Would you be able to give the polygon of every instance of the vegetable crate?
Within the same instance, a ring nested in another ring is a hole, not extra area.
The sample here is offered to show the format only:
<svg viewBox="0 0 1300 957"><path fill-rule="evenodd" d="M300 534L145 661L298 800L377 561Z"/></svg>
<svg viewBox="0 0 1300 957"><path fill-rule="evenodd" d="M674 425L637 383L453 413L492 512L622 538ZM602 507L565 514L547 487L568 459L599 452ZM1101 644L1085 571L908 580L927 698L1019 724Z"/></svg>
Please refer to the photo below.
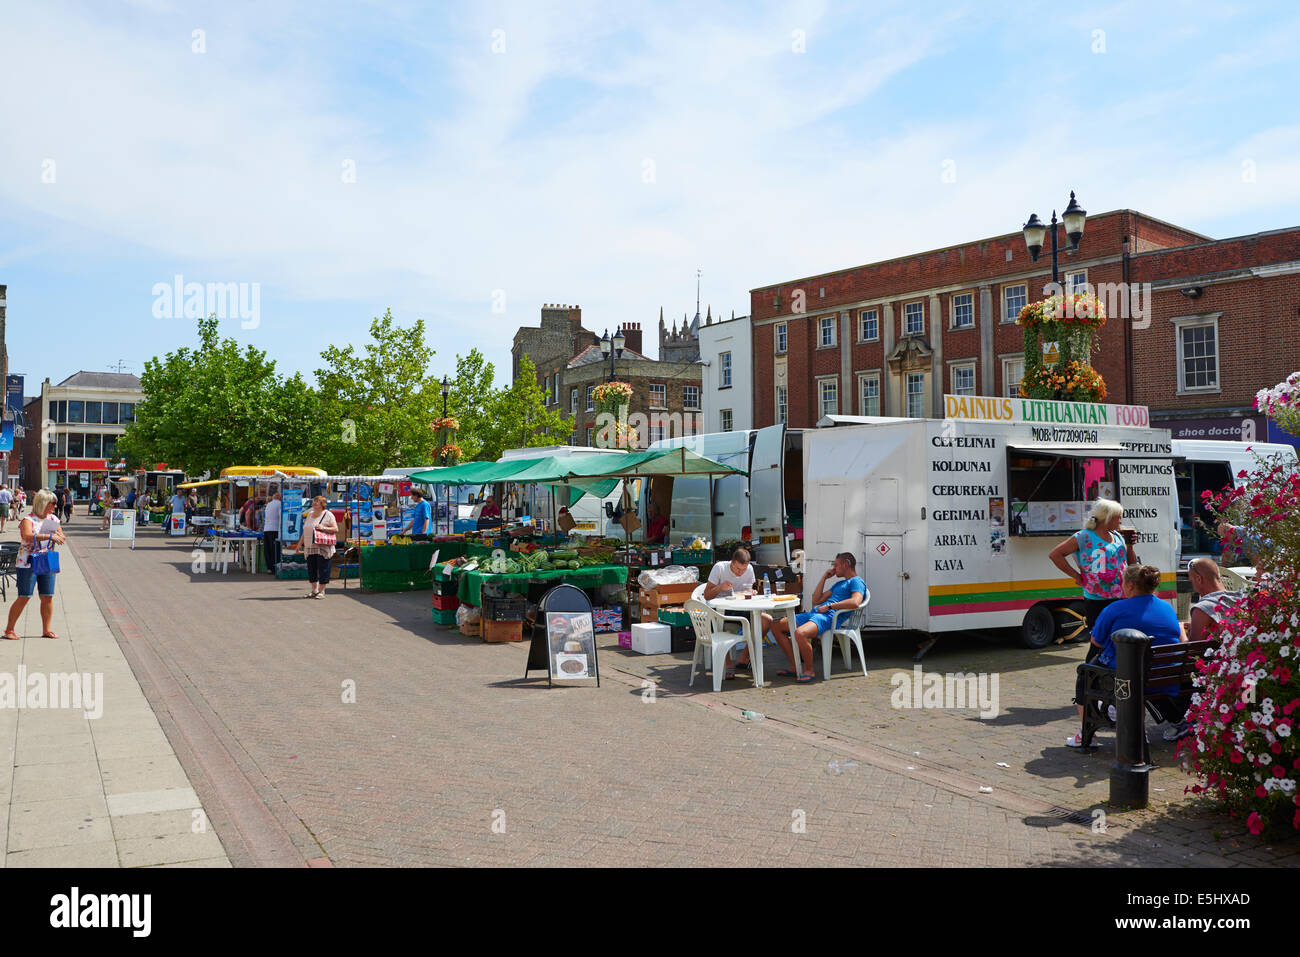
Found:
<svg viewBox="0 0 1300 957"><path fill-rule="evenodd" d="M276 578L279 580L305 580L308 576L306 564L290 565L287 563L280 563L276 569Z"/></svg>
<svg viewBox="0 0 1300 957"><path fill-rule="evenodd" d="M674 564L703 564L712 562L712 549L706 548L697 549L677 548L672 550L672 559Z"/></svg>
<svg viewBox="0 0 1300 957"><path fill-rule="evenodd" d="M432 611L432 619L435 624L452 627L456 627L457 623L455 609L444 610L434 607Z"/></svg>
<svg viewBox="0 0 1300 957"><path fill-rule="evenodd" d="M445 596L435 594L432 598L432 607L436 610L454 612L460 605L459 599L455 596Z"/></svg>
<svg viewBox="0 0 1300 957"><path fill-rule="evenodd" d="M440 578L434 580L434 591L436 596L450 597L454 597L458 594L459 582L456 578Z"/></svg>
<svg viewBox="0 0 1300 957"><path fill-rule="evenodd" d="M494 622L510 622L517 621L522 622L525 616L527 608L527 601L522 598L484 598L483 615L485 621Z"/></svg>

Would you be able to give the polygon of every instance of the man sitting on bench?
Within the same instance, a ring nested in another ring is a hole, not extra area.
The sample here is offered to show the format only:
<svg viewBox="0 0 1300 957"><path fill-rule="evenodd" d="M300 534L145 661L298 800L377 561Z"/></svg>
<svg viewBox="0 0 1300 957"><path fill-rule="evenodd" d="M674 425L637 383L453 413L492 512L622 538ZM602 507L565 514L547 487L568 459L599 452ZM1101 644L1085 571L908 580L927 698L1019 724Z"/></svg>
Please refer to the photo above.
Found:
<svg viewBox="0 0 1300 957"><path fill-rule="evenodd" d="M1148 565L1131 565L1125 570L1122 582L1123 598L1114 602L1101 611L1092 630L1092 644L1101 649L1093 663L1111 670L1115 669L1115 647L1111 639L1112 633L1125 629L1134 629L1150 636L1152 646L1180 643L1187 640L1173 608L1154 594L1160 580L1160 572L1156 567ZM1155 704L1167 721L1176 722L1186 714L1187 702L1169 701L1162 699ZM1074 698L1081 723L1083 719L1084 697L1084 665L1079 665ZM1068 747L1082 747L1082 734L1077 733L1066 739ZM1177 687L1159 690L1177 693Z"/></svg>

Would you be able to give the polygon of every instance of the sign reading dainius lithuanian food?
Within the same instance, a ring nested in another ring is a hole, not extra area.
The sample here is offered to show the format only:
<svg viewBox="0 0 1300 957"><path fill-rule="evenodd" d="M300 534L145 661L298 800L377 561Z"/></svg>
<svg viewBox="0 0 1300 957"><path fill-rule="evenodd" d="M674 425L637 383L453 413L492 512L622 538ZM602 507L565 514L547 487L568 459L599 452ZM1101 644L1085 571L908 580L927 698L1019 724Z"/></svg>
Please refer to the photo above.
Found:
<svg viewBox="0 0 1300 957"><path fill-rule="evenodd" d="M1147 407L1035 399L944 395L944 418L973 421L1019 422L1042 424L1063 424L1148 427L1150 423Z"/></svg>

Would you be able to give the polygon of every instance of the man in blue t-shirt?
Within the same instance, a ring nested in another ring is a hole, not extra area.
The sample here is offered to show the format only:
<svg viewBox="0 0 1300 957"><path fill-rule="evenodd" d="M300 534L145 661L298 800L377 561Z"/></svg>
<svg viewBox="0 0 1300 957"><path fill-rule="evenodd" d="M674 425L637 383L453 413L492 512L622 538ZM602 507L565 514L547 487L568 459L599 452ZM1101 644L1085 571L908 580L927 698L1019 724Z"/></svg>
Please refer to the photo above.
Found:
<svg viewBox="0 0 1300 957"><path fill-rule="evenodd" d="M427 535L430 529L431 517L431 508L420 490L413 488L410 494L415 501L414 512L411 520L403 529L403 534L408 532L414 535Z"/></svg>
<svg viewBox="0 0 1300 957"><path fill-rule="evenodd" d="M800 683L807 683L815 678L813 660L812 637L824 636L832 627L835 611L855 609L860 606L866 594L865 581L856 574L856 560L852 553L844 552L837 555L831 568L824 573L814 593L812 611L796 614L794 640L798 641L804 673L796 675L793 669L795 661L787 617L774 621L770 615L763 615L763 630L769 630L791 663L792 669L778 672L776 676L793 677ZM841 579L827 589L827 581L832 578Z"/></svg>

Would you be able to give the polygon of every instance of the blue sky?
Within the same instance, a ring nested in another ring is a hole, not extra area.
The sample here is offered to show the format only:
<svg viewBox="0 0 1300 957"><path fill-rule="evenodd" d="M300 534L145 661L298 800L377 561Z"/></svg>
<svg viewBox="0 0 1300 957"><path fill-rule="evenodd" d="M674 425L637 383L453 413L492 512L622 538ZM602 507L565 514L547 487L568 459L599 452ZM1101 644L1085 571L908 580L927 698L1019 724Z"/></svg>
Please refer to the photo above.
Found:
<svg viewBox="0 0 1300 957"><path fill-rule="evenodd" d="M147 358L195 341L193 320L154 316L156 282L259 283L260 319L254 329L232 318L222 331L267 350L283 370L311 373L327 345L365 341L370 319L390 307L402 323L424 318L438 376L476 344L503 370L515 327L536 323L543 302L582 304L585 325L598 331L632 319L652 333L661 305L670 318L693 310L695 268L703 268L703 299L718 314L747 313L749 288L1017 229L1031 210L1045 217L1074 190L1093 213L1127 206L1219 238L1300 224L1299 9L1292 3L915 4L749 3L355 3L0 2L0 283L7 284L10 367L34 383L126 362L138 374Z"/></svg>

